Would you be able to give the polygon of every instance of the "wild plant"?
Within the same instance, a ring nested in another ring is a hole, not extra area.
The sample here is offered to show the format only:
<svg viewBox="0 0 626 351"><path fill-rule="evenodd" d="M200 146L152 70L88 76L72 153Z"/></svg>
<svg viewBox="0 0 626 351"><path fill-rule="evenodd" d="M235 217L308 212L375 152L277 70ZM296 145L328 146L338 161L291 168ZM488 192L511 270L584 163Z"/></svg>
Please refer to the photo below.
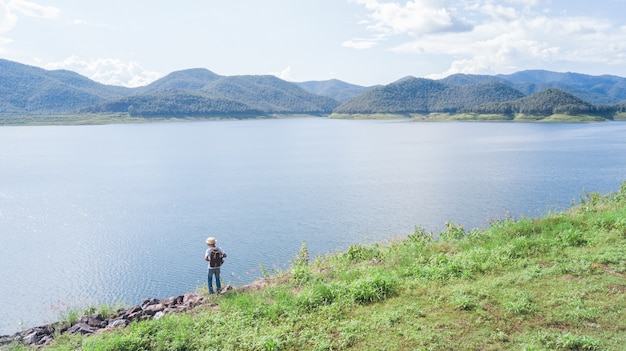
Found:
<svg viewBox="0 0 626 351"><path fill-rule="evenodd" d="M511 301L506 302L504 307L510 312L514 314L521 315L527 315L532 314L537 311L537 307L531 296L530 292L526 291L522 291L511 296Z"/></svg>
<svg viewBox="0 0 626 351"><path fill-rule="evenodd" d="M380 273L375 275L366 277L353 282L350 286L350 293L354 302L361 304L367 304L382 301L396 294L398 290L398 282L391 278L383 276Z"/></svg>
<svg viewBox="0 0 626 351"><path fill-rule="evenodd" d="M465 230L462 225L459 225L452 222L447 222L445 223L446 229L445 231L440 233L440 238L445 241L455 240L462 239L466 234Z"/></svg>
<svg viewBox="0 0 626 351"><path fill-rule="evenodd" d="M581 336L569 333L559 335L556 340L556 346L561 350L588 350L592 351L601 349L602 344L599 340L585 335Z"/></svg>
<svg viewBox="0 0 626 351"><path fill-rule="evenodd" d="M377 245L373 246L355 245L351 245L348 249L342 256L345 259L350 263L355 263L360 262L365 260L378 259L380 256L379 248Z"/></svg>

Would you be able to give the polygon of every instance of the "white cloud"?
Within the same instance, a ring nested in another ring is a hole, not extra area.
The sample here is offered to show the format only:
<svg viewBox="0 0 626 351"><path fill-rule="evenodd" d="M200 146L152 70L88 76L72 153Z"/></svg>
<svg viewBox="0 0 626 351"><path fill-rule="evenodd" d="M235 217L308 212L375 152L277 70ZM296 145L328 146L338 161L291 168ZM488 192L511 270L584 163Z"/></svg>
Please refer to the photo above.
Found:
<svg viewBox="0 0 626 351"><path fill-rule="evenodd" d="M556 15L548 6L549 1L529 0L511 0L502 5L490 0L476 1L407 1L403 6L396 2L383 2L375 0L355 0L370 11L369 22L366 28L376 36L384 30L386 37L375 39L379 46L387 39L404 40L401 44L386 48L396 53L424 55L450 60L449 67L442 75L457 73L505 73L520 69L560 67L584 63L602 63L608 65L626 65L626 27L616 27L608 19L583 16ZM373 46L358 46L359 41L353 40L345 41L344 46L367 49ZM465 16L460 20L459 12Z"/></svg>
<svg viewBox="0 0 626 351"><path fill-rule="evenodd" d="M58 8L47 6L42 6L31 2L18 0L0 0L0 34L5 33L13 29L17 23L19 15L25 15L23 16L50 19L55 18L59 15L60 11Z"/></svg>
<svg viewBox="0 0 626 351"><path fill-rule="evenodd" d="M118 59L102 58L88 60L82 59L76 56L71 56L60 62L50 63L45 65L45 69L65 69L77 72L93 80L104 84L131 87L145 86L163 76L159 73L145 70L136 62L132 61L128 62L124 62Z"/></svg>
<svg viewBox="0 0 626 351"><path fill-rule="evenodd" d="M49 19L56 18L60 12L58 8L47 6L42 6L31 2L19 0L0 0L0 54L7 54L6 45L12 43L13 39L1 36L11 31L17 24L19 15Z"/></svg>
<svg viewBox="0 0 626 351"><path fill-rule="evenodd" d="M11 30L15 25L17 21L17 16L11 10L4 1L0 0L0 34L5 33Z"/></svg>
<svg viewBox="0 0 626 351"><path fill-rule="evenodd" d="M356 38L342 42L342 46L355 49L368 49L374 46L378 43L379 40L373 39Z"/></svg>
<svg viewBox="0 0 626 351"><path fill-rule="evenodd" d="M404 5L396 2L381 2L374 0L355 0L354 2L364 5L367 10L370 10L368 25L368 29L375 32L384 33L388 35L409 34L414 36L418 36L431 33L446 32L451 31L456 32L469 30L470 26L456 14L457 10L453 7L445 7L446 1L438 0L407 1Z"/></svg>
<svg viewBox="0 0 626 351"><path fill-rule="evenodd" d="M273 75L281 79L288 81L293 81L292 69L291 66L289 66L279 72L271 72L268 74Z"/></svg>
<svg viewBox="0 0 626 351"><path fill-rule="evenodd" d="M24 15L32 17L43 18L52 19L50 18L55 18L59 15L60 11L58 8L50 6L43 6L32 2L20 0L9 0L6 6L9 10L18 12ZM3 0L2 3L6 3Z"/></svg>

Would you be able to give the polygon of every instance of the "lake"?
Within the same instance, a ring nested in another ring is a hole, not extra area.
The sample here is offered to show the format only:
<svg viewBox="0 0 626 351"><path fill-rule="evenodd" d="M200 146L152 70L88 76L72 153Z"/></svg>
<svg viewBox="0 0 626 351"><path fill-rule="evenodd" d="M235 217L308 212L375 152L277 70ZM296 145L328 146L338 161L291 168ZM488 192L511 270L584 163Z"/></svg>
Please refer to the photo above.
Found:
<svg viewBox="0 0 626 351"><path fill-rule="evenodd" d="M291 118L285 119L78 126L0 127L0 298L4 305L0 314L0 334L11 334L21 329L55 321L71 309L103 304L134 305L149 297L164 298L196 290L206 282L205 237L214 235L229 257L222 269L223 284L244 285L261 276L260 265L271 271L285 269L304 241L313 257L346 249L350 244L384 242L407 236L417 227L437 232L449 221L463 225L466 229L483 228L496 219L540 216L575 204L585 192L615 192L626 178L626 123L417 123L405 121L352 121L321 118Z"/></svg>

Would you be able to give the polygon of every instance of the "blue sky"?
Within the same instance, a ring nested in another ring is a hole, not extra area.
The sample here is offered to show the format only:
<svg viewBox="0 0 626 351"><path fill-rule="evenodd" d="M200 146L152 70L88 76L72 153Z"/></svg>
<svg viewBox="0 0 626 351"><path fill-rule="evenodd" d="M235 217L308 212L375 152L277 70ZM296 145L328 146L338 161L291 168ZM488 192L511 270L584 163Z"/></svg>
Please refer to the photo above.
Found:
<svg viewBox="0 0 626 351"><path fill-rule="evenodd" d="M508 73L528 69L544 69L562 72L568 71L595 75L606 74L626 76L626 0L573 1L569 0L433 0L399 1L367 0L182 0L177 2L154 0L0 0L0 57L6 59L47 69L70 69L102 83L129 86L145 85L171 72L191 68L205 68L221 75L271 74L290 81L338 79L360 85L387 84L406 76L439 78L455 73L491 74Z"/></svg>

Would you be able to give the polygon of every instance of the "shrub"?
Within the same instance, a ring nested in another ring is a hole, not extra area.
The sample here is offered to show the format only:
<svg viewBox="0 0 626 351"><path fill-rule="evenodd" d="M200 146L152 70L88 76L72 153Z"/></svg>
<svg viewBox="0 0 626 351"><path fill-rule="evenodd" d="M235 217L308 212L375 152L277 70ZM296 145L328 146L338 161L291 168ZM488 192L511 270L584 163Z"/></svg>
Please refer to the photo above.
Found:
<svg viewBox="0 0 626 351"><path fill-rule="evenodd" d="M446 227L446 231L442 232L440 235L441 239L445 241L462 239L466 234L466 233L462 225L458 225L454 223L450 222L445 223Z"/></svg>
<svg viewBox="0 0 626 351"><path fill-rule="evenodd" d="M452 296L452 303L456 309L468 311L476 309L478 306L478 299L474 296L468 293L463 293L459 292Z"/></svg>
<svg viewBox="0 0 626 351"><path fill-rule="evenodd" d="M398 282L390 278L383 277L379 275L368 277L358 280L351 284L350 291L353 301L359 304L367 304L382 301L393 295L397 292Z"/></svg>
<svg viewBox="0 0 626 351"><path fill-rule="evenodd" d="M457 279L461 278L470 279L473 277L471 266L467 266L463 261L463 257L457 257L443 253L439 253L431 256L426 264L414 267L414 274L419 278L427 280L442 281L446 281L452 279Z"/></svg>
<svg viewBox="0 0 626 351"><path fill-rule="evenodd" d="M415 227L414 232L411 234L407 236L408 241L414 243L424 243L428 242L433 241L433 234L432 232L428 232L423 228Z"/></svg>
<svg viewBox="0 0 626 351"><path fill-rule="evenodd" d="M569 333L559 335L561 336L557 337L556 344L559 349L566 350L599 350L601 346L601 342L596 339L586 336L580 336Z"/></svg>
<svg viewBox="0 0 626 351"><path fill-rule="evenodd" d="M562 245L566 247L577 247L582 246L587 244L587 240L585 239L584 232L574 229L570 229L561 233L560 240Z"/></svg>
<svg viewBox="0 0 626 351"><path fill-rule="evenodd" d="M354 263L360 262L366 260L375 259L379 259L379 250L378 246L368 247L360 245L351 245L348 249L343 255L349 262Z"/></svg>
<svg viewBox="0 0 626 351"><path fill-rule="evenodd" d="M535 303L532 299L531 294L527 291L523 291L513 296L513 301L505 302L505 307L509 312L520 315L524 315L533 314L537 308Z"/></svg>
<svg viewBox="0 0 626 351"><path fill-rule="evenodd" d="M296 283L301 285L306 283L312 280L313 278L313 274L310 267L306 266L298 265L300 266L294 266L292 270L293 276L292 274L292 278Z"/></svg>
<svg viewBox="0 0 626 351"><path fill-rule="evenodd" d="M309 289L304 291L297 295L296 302L298 306L307 310L312 310L322 305L328 305L332 303L336 300L337 296L337 287L322 284L318 284L313 286Z"/></svg>

